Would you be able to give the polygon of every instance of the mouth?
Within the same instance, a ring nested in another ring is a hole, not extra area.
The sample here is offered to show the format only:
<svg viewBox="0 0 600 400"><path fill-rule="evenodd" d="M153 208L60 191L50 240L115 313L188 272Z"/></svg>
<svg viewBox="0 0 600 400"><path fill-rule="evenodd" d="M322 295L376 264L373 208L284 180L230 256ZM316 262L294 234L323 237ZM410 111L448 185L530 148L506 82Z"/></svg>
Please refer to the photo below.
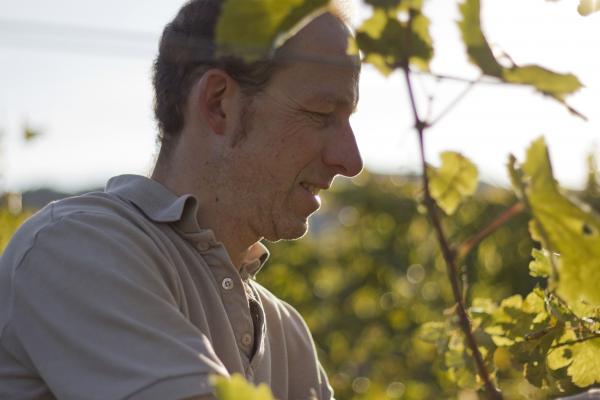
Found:
<svg viewBox="0 0 600 400"><path fill-rule="evenodd" d="M318 196L319 192L320 192L321 188L313 184L311 184L307 182L301 182L300 184L302 187L313 195L316 196Z"/></svg>

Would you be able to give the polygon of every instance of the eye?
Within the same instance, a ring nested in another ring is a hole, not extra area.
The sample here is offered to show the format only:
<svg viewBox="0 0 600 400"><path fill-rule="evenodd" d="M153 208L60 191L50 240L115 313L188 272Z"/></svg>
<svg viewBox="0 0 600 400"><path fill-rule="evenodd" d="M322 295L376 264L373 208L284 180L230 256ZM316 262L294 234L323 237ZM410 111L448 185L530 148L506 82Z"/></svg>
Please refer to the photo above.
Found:
<svg viewBox="0 0 600 400"><path fill-rule="evenodd" d="M313 120L321 125L322 129L323 128L327 127L335 122L335 116L333 112L329 113L326 113L314 111L307 111L307 115Z"/></svg>

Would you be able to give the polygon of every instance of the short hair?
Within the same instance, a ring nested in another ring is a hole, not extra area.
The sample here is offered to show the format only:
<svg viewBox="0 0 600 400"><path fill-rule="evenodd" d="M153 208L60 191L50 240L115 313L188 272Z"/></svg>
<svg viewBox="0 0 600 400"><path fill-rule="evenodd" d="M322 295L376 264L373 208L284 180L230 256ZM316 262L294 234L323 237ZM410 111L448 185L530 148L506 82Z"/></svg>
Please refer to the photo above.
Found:
<svg viewBox="0 0 600 400"><path fill-rule="evenodd" d="M183 110L192 86L196 80L202 76L205 71L211 68L221 68L238 82L247 95L253 94L265 86L274 72L274 64L265 60L247 63L236 57L215 58L215 31L223 0L191 0L184 5L173 20L165 27L160 40L158 55L153 66L153 84L155 92L154 110L159 130L159 142L164 146L177 136L184 126L184 115Z"/></svg>
<svg viewBox="0 0 600 400"><path fill-rule="evenodd" d="M215 32L223 0L190 0L180 10L174 19L166 25L161 37L158 54L153 66L153 84L155 92L154 109L159 131L158 139L162 147L168 151L169 144L178 136L184 125L184 108L192 86L209 68L220 68L229 74L240 86L245 95L251 96L263 90L278 67L274 59L264 59L248 63L234 56L216 57ZM335 5L330 8L336 17L348 25L348 15L344 13L343 1L334 1Z"/></svg>

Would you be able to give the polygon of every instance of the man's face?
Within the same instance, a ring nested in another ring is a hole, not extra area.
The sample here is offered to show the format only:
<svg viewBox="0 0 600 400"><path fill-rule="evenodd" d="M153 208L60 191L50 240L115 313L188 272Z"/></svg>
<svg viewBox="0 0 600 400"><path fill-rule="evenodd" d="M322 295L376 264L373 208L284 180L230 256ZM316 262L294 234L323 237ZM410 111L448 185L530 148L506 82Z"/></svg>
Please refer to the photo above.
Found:
<svg viewBox="0 0 600 400"><path fill-rule="evenodd" d="M239 195L237 211L255 234L269 240L300 238L308 229L308 217L320 207L319 191L329 188L336 175L355 176L362 168L362 162L349 121L358 99L358 71L352 58L346 55L348 33L340 22L328 14L315 20L305 28L287 45L284 55L295 59L276 73L264 91L253 98L239 127L245 130L243 139L230 149L228 164L233 167L228 180ZM307 61L295 61L301 56Z"/></svg>

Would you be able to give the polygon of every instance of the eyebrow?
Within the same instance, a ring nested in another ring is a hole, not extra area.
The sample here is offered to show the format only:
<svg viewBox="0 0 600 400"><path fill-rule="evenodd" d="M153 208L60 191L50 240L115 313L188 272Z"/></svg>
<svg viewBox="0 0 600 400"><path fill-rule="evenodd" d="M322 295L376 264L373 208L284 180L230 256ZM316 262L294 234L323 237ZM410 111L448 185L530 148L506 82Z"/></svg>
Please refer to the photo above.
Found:
<svg viewBox="0 0 600 400"><path fill-rule="evenodd" d="M355 113L357 108L359 97L358 88L354 94L340 96L330 92L321 94L316 94L308 97L306 101L322 102L326 102L331 104L335 104L336 108L339 107L350 109L351 113Z"/></svg>

